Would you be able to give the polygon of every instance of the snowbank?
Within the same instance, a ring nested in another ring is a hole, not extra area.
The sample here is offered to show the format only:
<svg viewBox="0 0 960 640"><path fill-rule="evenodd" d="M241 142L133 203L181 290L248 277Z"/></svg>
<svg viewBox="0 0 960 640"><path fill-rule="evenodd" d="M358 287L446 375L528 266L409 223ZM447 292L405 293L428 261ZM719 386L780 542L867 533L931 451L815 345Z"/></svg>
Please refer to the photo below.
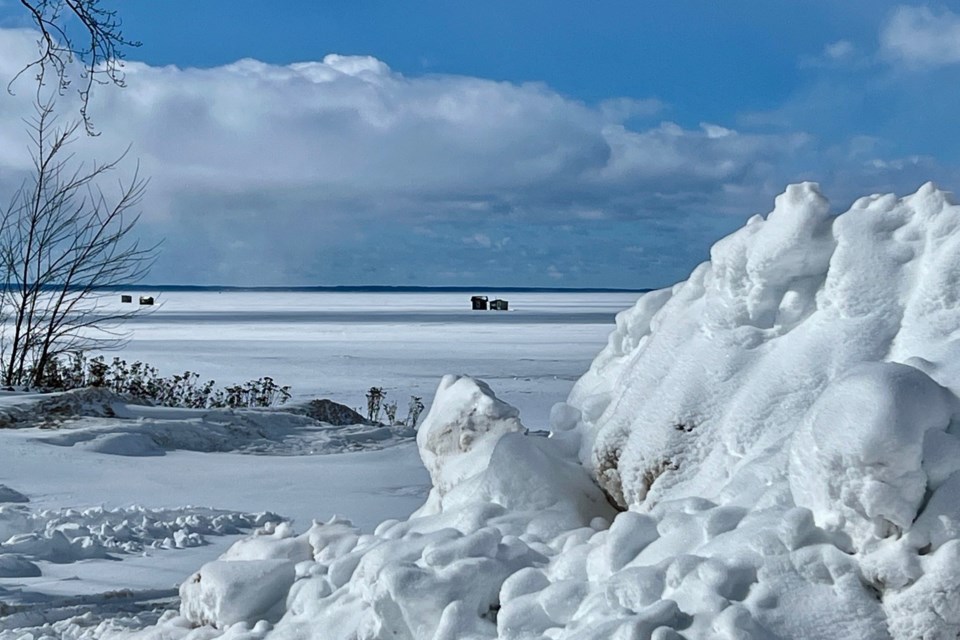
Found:
<svg viewBox="0 0 960 640"><path fill-rule="evenodd" d="M870 196L834 217L815 184L789 186L767 218L757 217L713 247L710 260L696 268L686 282L644 296L620 316L608 344L565 402L552 410L552 438L527 434L516 412L479 380L445 377L417 440L434 485L427 503L407 521L386 521L369 536L336 519L297 536L286 528L238 546L193 577L199 588L184 584L180 614L143 633L148 637L183 638L193 625L208 625L204 638L224 633L283 638L657 638L871 638L946 638L960 635L960 301L960 208L929 184L910 197Z"/></svg>
<svg viewBox="0 0 960 640"><path fill-rule="evenodd" d="M260 409L190 409L148 406L103 389L89 388L60 393L7 395L0 397L0 428L56 427L55 431L38 439L48 444L82 449L100 453L133 457L162 456L173 450L208 452L233 452L276 455L309 455L380 449L412 441L416 434L414 429L403 425L387 426L370 423L343 406L339 413L330 408L331 403ZM338 418L338 424L322 423L317 417ZM355 422L345 421L352 415L359 419Z"/></svg>
<svg viewBox="0 0 960 640"><path fill-rule="evenodd" d="M875 196L859 199L848 212L833 218L815 184L791 185L766 220L758 217L712 248L711 261L697 267L688 281L644 297L632 310L622 313L608 345L572 393L568 403L579 411L580 457L614 500L639 511L663 512L678 500L695 498L750 510L744 522L765 510L783 522L807 522L784 542L786 549L754 561L761 586L782 598L826 579L832 598L815 597L816 616L805 606L749 608L751 616L777 635L819 637L943 637L960 632L960 617L930 600L924 564L939 566L939 546L956 537L960 496L950 489L952 474L960 468L957 392L960 388L960 340L960 208L929 183L909 197ZM789 562L803 580L786 592L775 562ZM937 581L939 590L960 597L949 581ZM703 554L695 545L685 552Z"/></svg>

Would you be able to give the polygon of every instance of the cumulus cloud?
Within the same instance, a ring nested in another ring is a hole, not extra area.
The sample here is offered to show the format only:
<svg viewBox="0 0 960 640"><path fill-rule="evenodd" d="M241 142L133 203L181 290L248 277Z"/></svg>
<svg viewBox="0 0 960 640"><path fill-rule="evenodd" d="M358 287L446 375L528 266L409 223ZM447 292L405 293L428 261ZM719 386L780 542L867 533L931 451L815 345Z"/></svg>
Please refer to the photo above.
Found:
<svg viewBox="0 0 960 640"><path fill-rule="evenodd" d="M279 66L249 60L211 69L156 68L134 62L126 65L127 89L100 91L92 107L105 132L100 146L114 151L132 140L154 182L154 191L164 192L166 214L182 197L233 200L268 200L299 210L312 203L316 215L378 216L404 208L421 216L500 213L564 215L554 205L556 187L568 193L627 180L636 183L676 179L678 185L721 179L781 145L775 136L755 136L728 146L702 131L686 131L672 124L637 133L623 125L624 120L660 107L635 100L611 100L594 107L563 97L542 84L513 84L459 76L404 77L370 57L329 55L323 61Z"/></svg>
<svg viewBox="0 0 960 640"><path fill-rule="evenodd" d="M329 55L321 61L277 66L249 59L214 68L155 67L133 61L126 65L127 88L100 87L90 107L102 136L77 142L80 157L111 158L129 145L151 181L141 226L148 239L166 238L163 255L153 274L153 281L268 284L351 283L463 283L464 278L481 277L521 284L541 284L562 277L569 285L664 285L700 259L710 241L748 215L769 206L771 196L797 175L796 158L815 155L812 137L798 131L752 133L710 123L688 128L664 119L670 108L656 100L612 99L591 106L538 83L519 84L452 75L404 76L372 57ZM22 77L15 97L0 99L0 186L15 179L29 161L21 118L29 116L32 86ZM25 30L0 30L0 77L11 77L35 49L35 35ZM682 240L684 247L668 256L669 274L651 261L627 269L621 262L622 246L640 241L651 255ZM611 282L603 278L612 271L638 280ZM558 230L564 223L576 227L576 235ZM735 220L713 220L719 214L736 214Z"/></svg>
<svg viewBox="0 0 960 640"><path fill-rule="evenodd" d="M936 11L926 6L899 6L880 32L880 52L886 59L912 66L933 67L960 63L960 15L944 8Z"/></svg>

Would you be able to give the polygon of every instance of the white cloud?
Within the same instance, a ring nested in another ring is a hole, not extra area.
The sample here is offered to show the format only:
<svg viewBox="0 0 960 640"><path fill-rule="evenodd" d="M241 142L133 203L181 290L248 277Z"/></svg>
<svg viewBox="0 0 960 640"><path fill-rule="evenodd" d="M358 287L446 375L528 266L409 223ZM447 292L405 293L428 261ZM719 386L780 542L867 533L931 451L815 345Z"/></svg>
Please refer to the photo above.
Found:
<svg viewBox="0 0 960 640"><path fill-rule="evenodd" d="M530 210L556 186L583 187L618 176L631 181L658 180L673 172L681 182L715 175L719 156L745 165L781 144L780 138L757 136L727 145L710 134L669 124L638 132L620 124L627 115L655 107L636 100L607 101L595 108L567 98L538 83L520 85L462 76L404 77L374 58L331 55L322 61L278 66L247 59L214 69L157 68L133 62L126 65L127 89L100 91L90 107L104 134L97 145L119 149L132 140L157 190L181 195L195 189L209 196L259 194L327 205L349 203L352 216L359 200L365 213L380 213L414 201L432 210L484 211L504 206ZM25 100L15 114L6 100L0 108L5 117L24 114ZM19 135L8 124L17 118L4 117L6 135Z"/></svg>
<svg viewBox="0 0 960 640"><path fill-rule="evenodd" d="M489 235L478 232L469 237L462 239L466 244L479 246L479 247L488 249L493 245Z"/></svg>
<svg viewBox="0 0 960 640"><path fill-rule="evenodd" d="M612 122L623 122L632 118L650 118L662 112L666 106L660 100L656 99L639 100L627 98L616 98L606 100L600 103L599 108L603 117Z"/></svg>
<svg viewBox="0 0 960 640"><path fill-rule="evenodd" d="M841 39L824 45L821 51L815 55L802 55L798 61L798 68L809 70L826 70L833 69L856 70L864 70L876 65L876 57L868 53L848 39Z"/></svg>
<svg viewBox="0 0 960 640"><path fill-rule="evenodd" d="M829 44L824 47L824 56L830 60L839 61L846 60L853 56L855 51L854 45L849 40L840 40Z"/></svg>
<svg viewBox="0 0 960 640"><path fill-rule="evenodd" d="M910 66L929 67L960 63L960 15L945 9L935 11L925 6L899 6L882 29L880 35L881 56L889 60L906 64Z"/></svg>
<svg viewBox="0 0 960 640"><path fill-rule="evenodd" d="M569 265L536 253L546 246L557 256L568 252L569 239L558 239L563 224L610 226L626 220L651 220L655 234L680 233L686 216L755 212L794 175L796 156L811 152L812 139L801 132L759 133L712 124L689 128L671 122L638 124L666 110L658 100L614 99L591 105L566 97L539 83L519 84L453 75L404 76L371 57L331 55L321 61L277 66L248 59L209 69L154 67L135 62L127 63L127 88L99 87L90 108L102 136L77 143L77 155L110 158L132 143L132 157L140 158L143 173L151 178L141 225L149 238L166 237L164 252L151 278L156 281L252 283L385 282L402 269L405 276L475 273L464 242L478 248L501 249L497 262L506 278L544 279L544 265L553 264L569 281L577 274ZM29 160L22 118L30 114L31 78L20 79L15 97L0 96L0 191ZM34 33L0 29L0 78L10 78L35 49ZM610 248L623 241L622 234L610 232ZM75 106L63 104L66 113L76 114Z"/></svg>
<svg viewBox="0 0 960 640"><path fill-rule="evenodd" d="M708 138L723 138L732 135L736 135L736 131L714 124L702 122L704 123L700 123L700 128L707 134Z"/></svg>

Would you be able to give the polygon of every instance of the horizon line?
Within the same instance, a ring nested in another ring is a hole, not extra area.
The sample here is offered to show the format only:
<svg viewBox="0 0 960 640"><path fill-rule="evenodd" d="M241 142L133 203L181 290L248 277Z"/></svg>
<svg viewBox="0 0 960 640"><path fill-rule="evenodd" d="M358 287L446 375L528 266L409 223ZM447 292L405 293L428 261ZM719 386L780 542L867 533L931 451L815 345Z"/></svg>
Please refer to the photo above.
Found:
<svg viewBox="0 0 960 640"><path fill-rule="evenodd" d="M645 293L654 289L648 288L588 287L505 286L472 285L211 285L189 284L132 284L106 286L98 289L103 290L130 291L144 289L157 289L171 291L254 291L267 292L271 291L332 292L445 292L459 293L480 292L487 291L524 292L615 293Z"/></svg>

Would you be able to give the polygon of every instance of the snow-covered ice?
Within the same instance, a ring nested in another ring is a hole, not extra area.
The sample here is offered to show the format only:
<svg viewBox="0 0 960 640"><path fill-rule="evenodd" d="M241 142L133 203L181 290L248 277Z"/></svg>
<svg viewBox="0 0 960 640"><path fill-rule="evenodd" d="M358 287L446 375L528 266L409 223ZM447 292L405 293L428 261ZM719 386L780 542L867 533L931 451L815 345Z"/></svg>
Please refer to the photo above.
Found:
<svg viewBox="0 0 960 640"><path fill-rule="evenodd" d="M188 369L223 384L267 376L292 387L293 401L327 397L353 408L366 407L365 393L372 386L382 387L404 416L409 395L421 396L428 406L439 379L446 374L468 373L492 384L520 410L530 428L546 428L550 406L565 397L605 339L614 314L636 301L637 293L599 293L499 292L480 288L476 293L509 299L510 312L472 312L468 293L426 292L399 293L209 292L171 291L158 294L158 307L132 324L133 338L119 355L129 361L140 360L154 364L166 375ZM118 296L112 303L122 309Z"/></svg>
<svg viewBox="0 0 960 640"><path fill-rule="evenodd" d="M383 384L404 415L406 394L421 393L428 404L440 376L461 366L496 373L545 427L550 404L563 398L601 341L616 310L627 303L631 294L510 294L515 312L473 315L464 294L344 294L272 292L165 292L155 314L135 325L130 345L116 356L158 364L167 374L188 369L226 383L267 374L293 386L294 398L280 410L190 410L143 406L98 389L52 395L0 392L0 480L0 544L16 536L17 549L0 550L0 636L102 634L108 629L148 624L164 606L175 606L176 586L202 564L219 556L243 532L287 517L302 532L314 518L326 520L336 514L347 515L360 530L370 532L385 518L405 518L423 503L430 485L408 428L318 424L297 408L298 403L325 396L360 407L367 387ZM555 342L569 345L567 352L549 356Z"/></svg>

